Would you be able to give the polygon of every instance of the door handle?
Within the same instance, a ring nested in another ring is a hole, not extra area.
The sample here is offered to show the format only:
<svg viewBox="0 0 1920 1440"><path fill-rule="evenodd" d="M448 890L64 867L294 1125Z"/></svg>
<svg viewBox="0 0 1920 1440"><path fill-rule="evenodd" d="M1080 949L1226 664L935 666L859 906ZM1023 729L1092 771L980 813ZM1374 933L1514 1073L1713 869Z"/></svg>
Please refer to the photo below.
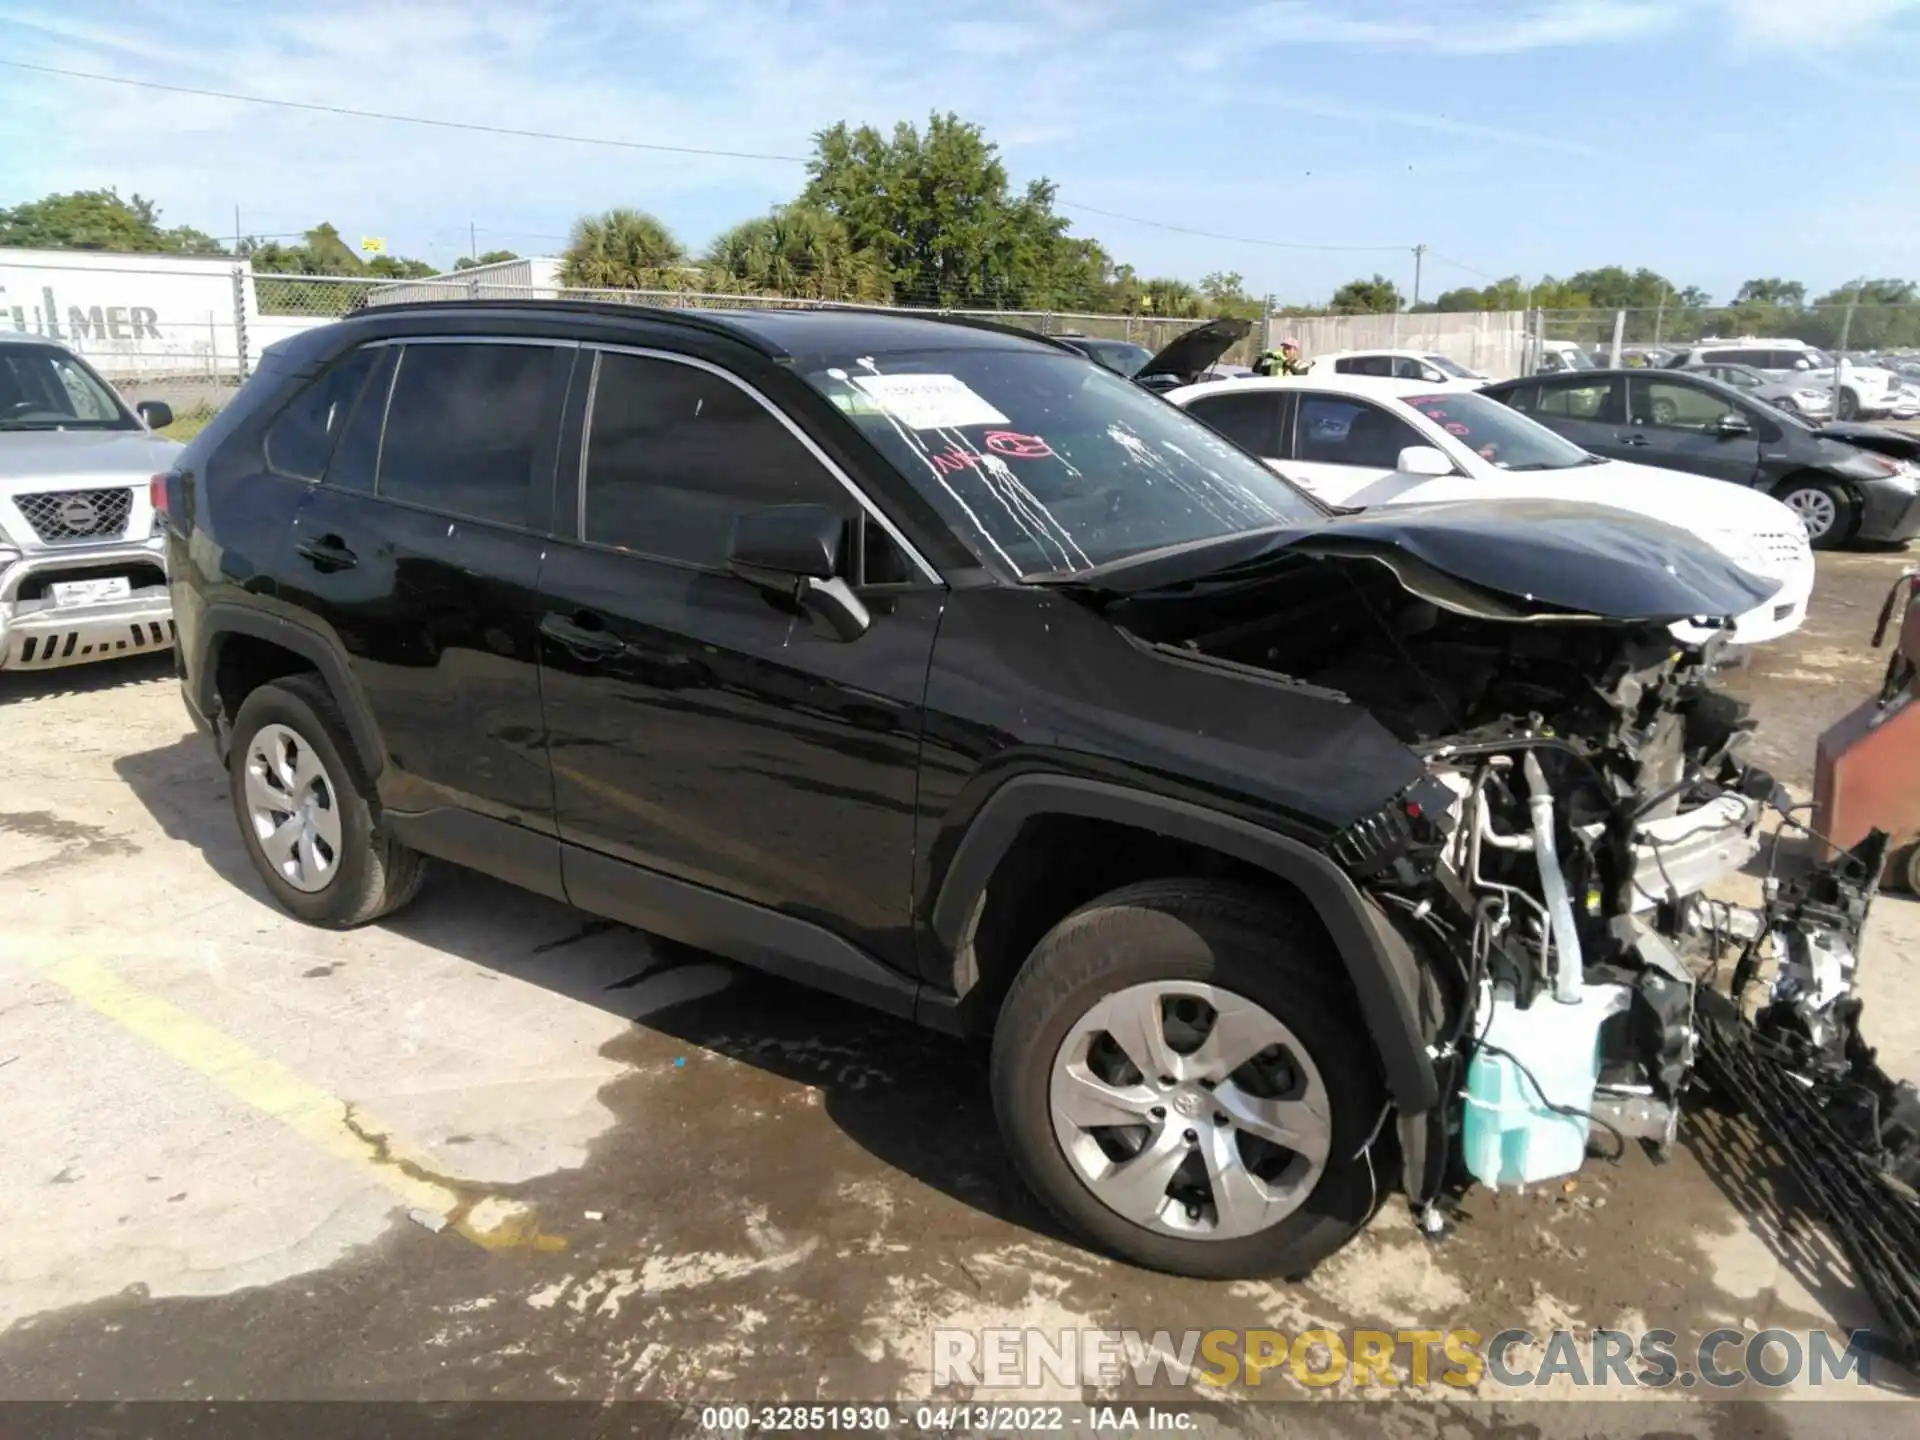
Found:
<svg viewBox="0 0 1920 1440"><path fill-rule="evenodd" d="M550 612L542 618L539 627L541 634L561 645L582 659L608 658L626 651L625 643L598 624L598 617L592 617L596 623L592 626L580 623L579 618L591 612L577 612L576 617Z"/></svg>
<svg viewBox="0 0 1920 1440"><path fill-rule="evenodd" d="M357 563L357 557L337 535L328 534L317 540L307 540L296 543L296 552L323 572L353 568Z"/></svg>

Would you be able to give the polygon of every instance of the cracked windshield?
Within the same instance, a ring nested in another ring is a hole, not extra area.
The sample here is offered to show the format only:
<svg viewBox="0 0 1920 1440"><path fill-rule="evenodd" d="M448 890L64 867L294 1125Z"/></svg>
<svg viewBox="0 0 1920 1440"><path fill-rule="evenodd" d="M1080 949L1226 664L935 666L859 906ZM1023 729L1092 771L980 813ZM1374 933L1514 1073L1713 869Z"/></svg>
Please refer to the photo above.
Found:
<svg viewBox="0 0 1920 1440"><path fill-rule="evenodd" d="M1023 576L1068 574L1160 548L1247 531L1316 521L1324 512L1255 459L1138 386L1076 356L971 347L945 351L848 358L810 371L805 377L857 425L977 552Z"/></svg>

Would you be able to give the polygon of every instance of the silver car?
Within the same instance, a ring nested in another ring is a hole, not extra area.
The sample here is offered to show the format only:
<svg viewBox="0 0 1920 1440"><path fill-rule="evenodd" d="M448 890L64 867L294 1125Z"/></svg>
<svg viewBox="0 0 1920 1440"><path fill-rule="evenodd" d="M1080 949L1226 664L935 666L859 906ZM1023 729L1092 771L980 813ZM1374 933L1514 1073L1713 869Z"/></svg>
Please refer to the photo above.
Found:
<svg viewBox="0 0 1920 1440"><path fill-rule="evenodd" d="M171 412L163 402L144 402L136 414L84 360L56 341L32 334L0 332L0 670L48 669L171 647L173 635L164 550L150 499L150 478L168 469L183 447L155 436L149 426L171 424Z"/></svg>
<svg viewBox="0 0 1920 1440"><path fill-rule="evenodd" d="M1748 365L1722 362L1695 367L1699 372L1747 393L1755 398L1809 420L1824 421L1833 418L1832 386L1822 387L1804 379L1776 379Z"/></svg>

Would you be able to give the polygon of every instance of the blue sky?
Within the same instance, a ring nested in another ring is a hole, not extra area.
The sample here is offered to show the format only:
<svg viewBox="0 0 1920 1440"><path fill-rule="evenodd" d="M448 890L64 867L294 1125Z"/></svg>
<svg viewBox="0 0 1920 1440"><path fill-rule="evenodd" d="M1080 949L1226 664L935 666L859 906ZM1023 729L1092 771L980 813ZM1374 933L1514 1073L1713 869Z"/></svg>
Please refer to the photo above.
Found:
<svg viewBox="0 0 1920 1440"><path fill-rule="evenodd" d="M1613 263L1649 265L1725 300L1746 277L1780 273L1825 291L1856 275L1920 277L1920 0L1280 0L1171 4L1141 0L912 3L908 0L497 0L230 4L220 0L0 0L0 59L370 109L669 144L806 154L811 132L838 119L887 125L949 108L987 127L1016 180L1047 174L1064 201L1229 235L1379 251L1288 250L1176 233L1067 208L1074 225L1147 274L1240 270L1253 290L1304 303L1377 268L1410 289L1414 243L1430 245L1424 290ZM395 251L449 264L479 225L479 246L551 253L577 214L621 203L654 210L690 245L793 194L803 177L797 164L663 155L437 130L176 96L0 68L0 205L51 191L111 184L158 199L165 220L230 234L236 203L248 233L291 232L330 218L350 240L377 234Z"/></svg>

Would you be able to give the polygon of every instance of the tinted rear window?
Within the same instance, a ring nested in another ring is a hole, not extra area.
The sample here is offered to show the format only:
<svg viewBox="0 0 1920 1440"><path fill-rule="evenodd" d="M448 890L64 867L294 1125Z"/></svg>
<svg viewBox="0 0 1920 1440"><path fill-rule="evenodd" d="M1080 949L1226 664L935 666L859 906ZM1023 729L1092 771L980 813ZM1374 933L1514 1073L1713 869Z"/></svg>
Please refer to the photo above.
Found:
<svg viewBox="0 0 1920 1440"><path fill-rule="evenodd" d="M379 350L362 348L340 359L298 393L267 430L265 446L269 467L279 473L301 479L318 480L325 472L335 444L379 355Z"/></svg>
<svg viewBox="0 0 1920 1440"><path fill-rule="evenodd" d="M379 461L378 493L384 498L414 503L473 519L520 526L533 524L534 469L549 411L549 391L556 374L556 349L539 344L408 344L400 360L391 395Z"/></svg>

